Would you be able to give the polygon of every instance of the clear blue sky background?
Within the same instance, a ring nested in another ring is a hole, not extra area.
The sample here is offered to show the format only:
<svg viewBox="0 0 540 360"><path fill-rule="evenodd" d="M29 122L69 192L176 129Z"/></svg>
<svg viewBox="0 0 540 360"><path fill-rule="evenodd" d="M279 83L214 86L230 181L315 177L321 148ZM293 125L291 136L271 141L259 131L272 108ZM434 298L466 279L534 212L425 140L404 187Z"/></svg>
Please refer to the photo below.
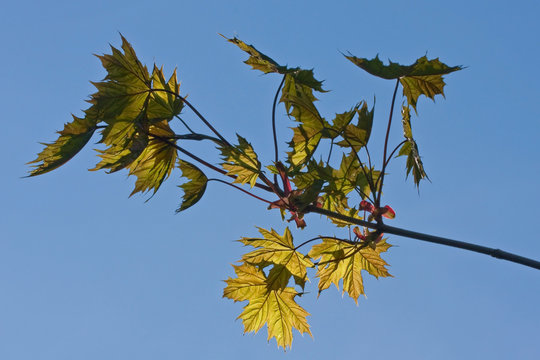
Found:
<svg viewBox="0 0 540 360"><path fill-rule="evenodd" d="M88 80L98 81L105 75L93 53L109 52L108 43L120 46L118 31L124 33L145 63L164 64L168 73L177 65L183 93L230 139L238 131L248 138L267 162L271 160L270 111L279 76L263 76L241 63L247 56L216 34L241 37L281 63L313 69L331 92L321 96L320 109L328 118L351 107L356 101L377 97L375 137L382 137L394 82L371 77L343 58L339 51L409 63L426 53L451 65L464 65L468 68L447 77L446 99L421 100L414 128L431 182L422 183L419 195L410 181L405 181L403 159L390 166L384 199L398 212L392 225L481 244L540 259L540 237L537 226L540 197L538 60L540 56L540 4L531 0L501 1L210 1L21 1L4 3L0 20L3 136L0 144L3 157L0 233L0 360L120 359L348 359L540 359L540 271L464 251L393 236L389 240L394 246L385 257L395 278L377 280L366 276L367 298L361 298L358 305L332 288L316 299L316 279L300 302L309 312L314 338L296 336L291 350L285 353L266 341L266 331L243 336L241 321L235 321L243 305L221 298L224 279L232 275L231 265L245 249L233 240L257 234L255 225L284 230L277 211L268 212L265 205L216 183L212 184L199 205L179 215L173 214L181 196L179 172L175 172L154 198L145 204L145 196L128 197L134 180L124 174L87 173L97 161L91 147L58 171L36 178L22 179L42 142L54 140L54 132L88 105L84 101L94 89ZM334 228L325 220L311 214L308 230L293 232L298 241L319 234L334 234ZM289 123L280 107L281 142L287 140ZM212 148L200 148L209 159L217 154ZM393 141L399 140L400 130L395 127Z"/></svg>

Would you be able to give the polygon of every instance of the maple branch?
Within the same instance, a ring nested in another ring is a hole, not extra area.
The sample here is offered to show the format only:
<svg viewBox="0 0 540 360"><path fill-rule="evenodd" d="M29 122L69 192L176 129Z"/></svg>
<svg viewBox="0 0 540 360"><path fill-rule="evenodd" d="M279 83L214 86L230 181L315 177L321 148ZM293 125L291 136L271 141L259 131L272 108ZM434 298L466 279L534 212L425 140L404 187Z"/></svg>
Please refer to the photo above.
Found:
<svg viewBox="0 0 540 360"><path fill-rule="evenodd" d="M540 262L529 258L524 257L501 250L474 244L441 237L417 232L390 226L383 223L373 223L337 213L311 205L304 209L303 213L316 213L345 221L362 226L377 230L383 233L387 233L442 245L458 248L488 255L496 258L505 260L540 270Z"/></svg>
<svg viewBox="0 0 540 360"><path fill-rule="evenodd" d="M273 138L274 142L275 158L275 162L277 163L279 159L278 158L278 145L277 141L276 122L275 117L277 101L279 94L280 91L284 83L286 77L286 73L282 79L280 85L279 85L277 90L273 101L272 112L272 122ZM274 174L274 183L277 183L277 174Z"/></svg>
<svg viewBox="0 0 540 360"><path fill-rule="evenodd" d="M171 141L164 137L150 133L148 135L163 142L168 144L184 154L213 170L218 172L226 176L236 179L235 175L228 174L225 170L219 168L209 163L188 151L182 148L175 143ZM257 182L254 186L259 188L270 192L274 192L271 187L258 183Z"/></svg>
<svg viewBox="0 0 540 360"><path fill-rule="evenodd" d="M380 190L376 197L376 203L374 204L376 207L380 207L380 200L381 198L385 172L387 161L387 151L389 136L392 120L394 108L395 100L400 80L398 77L395 87L392 99L391 106L386 134L385 139L383 157L383 166L379 177L376 182L376 185ZM380 188L378 185L380 179Z"/></svg>
<svg viewBox="0 0 540 360"><path fill-rule="evenodd" d="M253 197L261 201L265 202L269 204L272 204L272 202L257 196L242 188L231 183L229 183L223 180L215 178L211 178L207 180L208 182L212 181L216 181L230 186L247 194L248 195Z"/></svg>

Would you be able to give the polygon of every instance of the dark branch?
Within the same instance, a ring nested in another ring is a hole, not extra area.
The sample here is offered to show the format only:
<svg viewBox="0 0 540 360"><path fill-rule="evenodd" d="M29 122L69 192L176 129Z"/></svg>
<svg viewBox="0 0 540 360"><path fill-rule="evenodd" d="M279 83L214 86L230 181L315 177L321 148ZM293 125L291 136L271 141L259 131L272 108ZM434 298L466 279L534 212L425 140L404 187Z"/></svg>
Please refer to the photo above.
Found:
<svg viewBox="0 0 540 360"><path fill-rule="evenodd" d="M386 225L382 223L378 224L369 222L333 212L310 205L304 209L304 213L312 212L349 222L358 225L367 227L382 232L415 239L447 246L458 248L488 255L497 258L517 263L540 270L540 262L532 259L527 258L501 250L465 242L450 239L432 235L416 232Z"/></svg>

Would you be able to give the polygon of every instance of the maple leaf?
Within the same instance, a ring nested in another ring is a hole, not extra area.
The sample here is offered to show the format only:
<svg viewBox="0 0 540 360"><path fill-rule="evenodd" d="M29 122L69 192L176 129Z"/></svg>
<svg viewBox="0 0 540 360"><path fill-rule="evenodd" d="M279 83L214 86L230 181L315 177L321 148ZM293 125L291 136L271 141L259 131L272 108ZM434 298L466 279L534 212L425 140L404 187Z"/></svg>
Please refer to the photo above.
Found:
<svg viewBox="0 0 540 360"><path fill-rule="evenodd" d="M377 243L375 249L370 248L359 242L346 242L331 238L324 238L322 243L313 246L308 255L313 259L320 259L316 275L319 279L319 294L333 283L339 289L339 282L343 279L343 293L347 292L350 297L357 303L358 297L364 293L363 281L361 271L364 270L376 277L386 277L391 276L385 267L388 264L380 257L380 253L386 251L390 246L384 239Z"/></svg>
<svg viewBox="0 0 540 360"><path fill-rule="evenodd" d="M257 333L266 323L268 331L268 340L275 338L278 346L286 349L291 346L293 338L292 333L293 328L297 329L301 334L306 333L311 334L306 318L309 314L294 301L298 293L293 287L285 287L267 286L271 275L267 277L262 270L250 264L245 263L238 266L233 265L237 278L230 278L225 281L227 285L224 290L223 297L238 301L249 301L238 318L243 320L244 332L252 332Z"/></svg>
<svg viewBox="0 0 540 360"><path fill-rule="evenodd" d="M258 159L257 155L254 151L250 143L244 138L237 134L239 145L233 146L224 146L220 147L223 157L225 161L222 165L223 168L228 171L227 175L232 175L236 176L234 183L240 183L242 184L249 183L251 187L255 186L258 177L261 172L261 164Z"/></svg>
<svg viewBox="0 0 540 360"><path fill-rule="evenodd" d="M311 158L321 139L325 130L331 127L320 114L314 104L317 99L313 95L312 89L304 85L297 83L294 77L287 75L284 84L280 101L284 103L288 114L300 123L297 127L293 128L293 138L288 144L293 150L288 153L289 159L289 163L294 166L301 166Z"/></svg>
<svg viewBox="0 0 540 360"><path fill-rule="evenodd" d="M176 162L177 152L175 148L169 143L153 136L158 136L166 139L174 136L175 134L169 126L167 120L149 126L149 133L151 137L141 154L129 166L129 175L135 175L137 178L134 189L130 196L138 192L145 192L153 189L154 194L158 190L162 183L170 174ZM175 141L169 140L173 143Z"/></svg>
<svg viewBox="0 0 540 360"><path fill-rule="evenodd" d="M365 101L360 109L356 109L356 113L358 114L358 121L357 125L349 124L346 126L341 134L344 139L336 144L342 147L350 147L357 152L368 143L370 137L374 115L374 106L370 112L366 104Z"/></svg>
<svg viewBox="0 0 540 360"><path fill-rule="evenodd" d="M296 82L303 85L320 92L325 92L322 88L322 82L315 79L314 77L313 70L305 70L297 67L293 68L289 68L285 66L280 65L271 58L257 50L253 45L249 45L235 37L230 39L220 34L223 37L228 41L238 46L242 50L249 54L251 56L244 63L251 66L255 70L259 70L265 73L274 73L285 74L295 79Z"/></svg>
<svg viewBox="0 0 540 360"><path fill-rule="evenodd" d="M183 189L184 193L181 205L176 211L177 212L183 211L192 206L201 199L205 192L208 180L204 173L199 168L192 164L183 160L179 159L178 164L179 167L182 172L182 176L188 178L189 181L179 186Z"/></svg>
<svg viewBox="0 0 540 360"><path fill-rule="evenodd" d="M263 238L243 238L239 241L246 245L250 245L257 249L242 256L242 260L248 263L256 265L267 263L282 265L292 274L299 285L303 286L307 278L306 267L313 267L311 260L305 255L296 251L290 230L287 226L283 236L279 235L273 228L269 231L262 228L258 228Z"/></svg>
<svg viewBox="0 0 540 360"><path fill-rule="evenodd" d="M429 60L425 55L418 59L411 65L405 66L389 61L389 65L384 65L377 55L374 59L358 58L351 55L345 55L346 58L364 70L373 75L386 79L398 79L403 87L403 94L407 97L408 103L416 110L417 99L421 94L434 100L434 96L438 94L444 95L444 83L442 75L463 69L463 66L449 66L441 62L437 58Z"/></svg>
<svg viewBox="0 0 540 360"><path fill-rule="evenodd" d="M180 113L184 105L183 101L178 97L180 84L178 83L176 70L176 68L167 82L165 79L162 68L158 68L154 65L152 76L152 92L147 109L147 116L150 121L160 121L164 119L170 120Z"/></svg>
<svg viewBox="0 0 540 360"><path fill-rule="evenodd" d="M410 119L410 111L408 106L402 106L402 119L403 131L406 141L401 147L397 156L407 156L406 165L406 174L407 176L412 172L415 184L418 188L420 180L425 179L423 178L429 179L424 169L418 150L417 144L412 135L412 129Z"/></svg>
<svg viewBox="0 0 540 360"><path fill-rule="evenodd" d="M97 119L89 117L79 118L73 115L73 121L64 125L64 130L57 132L60 135L54 143L42 144L46 146L38 155L36 159L26 164L35 164L33 169L28 176L34 176L43 174L53 170L64 164L76 155L88 142L96 129Z"/></svg>

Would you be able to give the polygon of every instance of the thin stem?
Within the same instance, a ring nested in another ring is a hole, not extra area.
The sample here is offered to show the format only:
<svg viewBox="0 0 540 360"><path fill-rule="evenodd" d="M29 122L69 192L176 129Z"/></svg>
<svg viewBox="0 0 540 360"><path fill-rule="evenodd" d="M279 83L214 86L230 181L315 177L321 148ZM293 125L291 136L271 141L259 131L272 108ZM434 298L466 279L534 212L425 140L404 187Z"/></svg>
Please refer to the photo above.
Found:
<svg viewBox="0 0 540 360"><path fill-rule="evenodd" d="M172 137L173 139L182 140L194 140L198 141L205 140L211 140L220 144L222 144L222 141L218 138L202 134L194 133L190 133L192 134L186 134L176 135Z"/></svg>
<svg viewBox="0 0 540 360"><path fill-rule="evenodd" d="M276 123L276 109L279 93L284 83L286 76L287 75L284 75L274 97L272 109L272 127L274 144L275 156L275 161L277 164L278 160L278 144L277 140ZM274 183L277 183L277 174L274 174Z"/></svg>
<svg viewBox="0 0 540 360"><path fill-rule="evenodd" d="M369 151L367 147L367 143L364 147L364 149L365 149L368 160L369 167L371 170L372 166L371 157Z"/></svg>
<svg viewBox="0 0 540 360"><path fill-rule="evenodd" d="M450 239L422 233L412 231L386 225L382 223L373 223L336 213L310 205L304 209L304 213L311 212L342 220L354 224L377 230L383 233L387 233L442 245L458 248L483 254L523 265L540 270L540 262L529 258L524 257L501 250L465 242Z"/></svg>
<svg viewBox="0 0 540 360"><path fill-rule="evenodd" d="M208 179L208 183L210 181L216 181L230 186L247 194L248 195L253 197L261 201L271 204L272 202L257 196L244 189L240 188L240 187L233 184L227 182L223 180L215 178L210 178L212 179Z"/></svg>
<svg viewBox="0 0 540 360"><path fill-rule="evenodd" d="M187 124L184 120L177 115L175 117L181 121L184 126L185 126L187 130L193 134L195 134L195 133Z"/></svg>
<svg viewBox="0 0 540 360"><path fill-rule="evenodd" d="M360 158L358 154L355 149L351 143L347 138L343 137L343 138L351 148L352 149L361 168L367 181L371 191L374 196L376 196L376 190L372 177L368 175ZM361 196L371 200L371 198L361 190L357 190L360 192ZM371 173L371 169L370 167L370 171Z"/></svg>
<svg viewBox="0 0 540 360"><path fill-rule="evenodd" d="M380 202L382 191L387 160L387 150L390 131L392 120L394 108L395 101L399 84L399 77L396 81L396 83L392 99L390 112L388 124L385 139L383 157L383 162L382 160L383 167L380 176L380 186L377 187L380 189L376 197L376 203L374 204L376 207L380 207ZM379 180L378 178L377 184Z"/></svg>
<svg viewBox="0 0 540 360"><path fill-rule="evenodd" d="M148 132L148 135L161 141L173 147L179 151L209 168L222 174L230 177L235 179L237 177L229 174L224 170L219 168L209 163L188 151L182 148L175 143L171 141L166 138ZM272 188L268 186L262 184L256 183L254 186L269 192L274 192Z"/></svg>
<svg viewBox="0 0 540 360"><path fill-rule="evenodd" d="M330 148L327 160L327 165L329 165L330 160L334 144L334 139L332 139L331 142Z"/></svg>
<svg viewBox="0 0 540 360"><path fill-rule="evenodd" d="M231 146L231 144L212 126L206 119L190 102L180 95L175 92L165 89L150 89L151 92L158 91L165 92L173 95L177 97L182 100L182 102L186 104L212 132L228 146Z"/></svg>
<svg viewBox="0 0 540 360"><path fill-rule="evenodd" d="M408 141L406 140L404 140L398 144L393 150L389 156L384 166L385 167L386 167L396 151L406 142Z"/></svg>

